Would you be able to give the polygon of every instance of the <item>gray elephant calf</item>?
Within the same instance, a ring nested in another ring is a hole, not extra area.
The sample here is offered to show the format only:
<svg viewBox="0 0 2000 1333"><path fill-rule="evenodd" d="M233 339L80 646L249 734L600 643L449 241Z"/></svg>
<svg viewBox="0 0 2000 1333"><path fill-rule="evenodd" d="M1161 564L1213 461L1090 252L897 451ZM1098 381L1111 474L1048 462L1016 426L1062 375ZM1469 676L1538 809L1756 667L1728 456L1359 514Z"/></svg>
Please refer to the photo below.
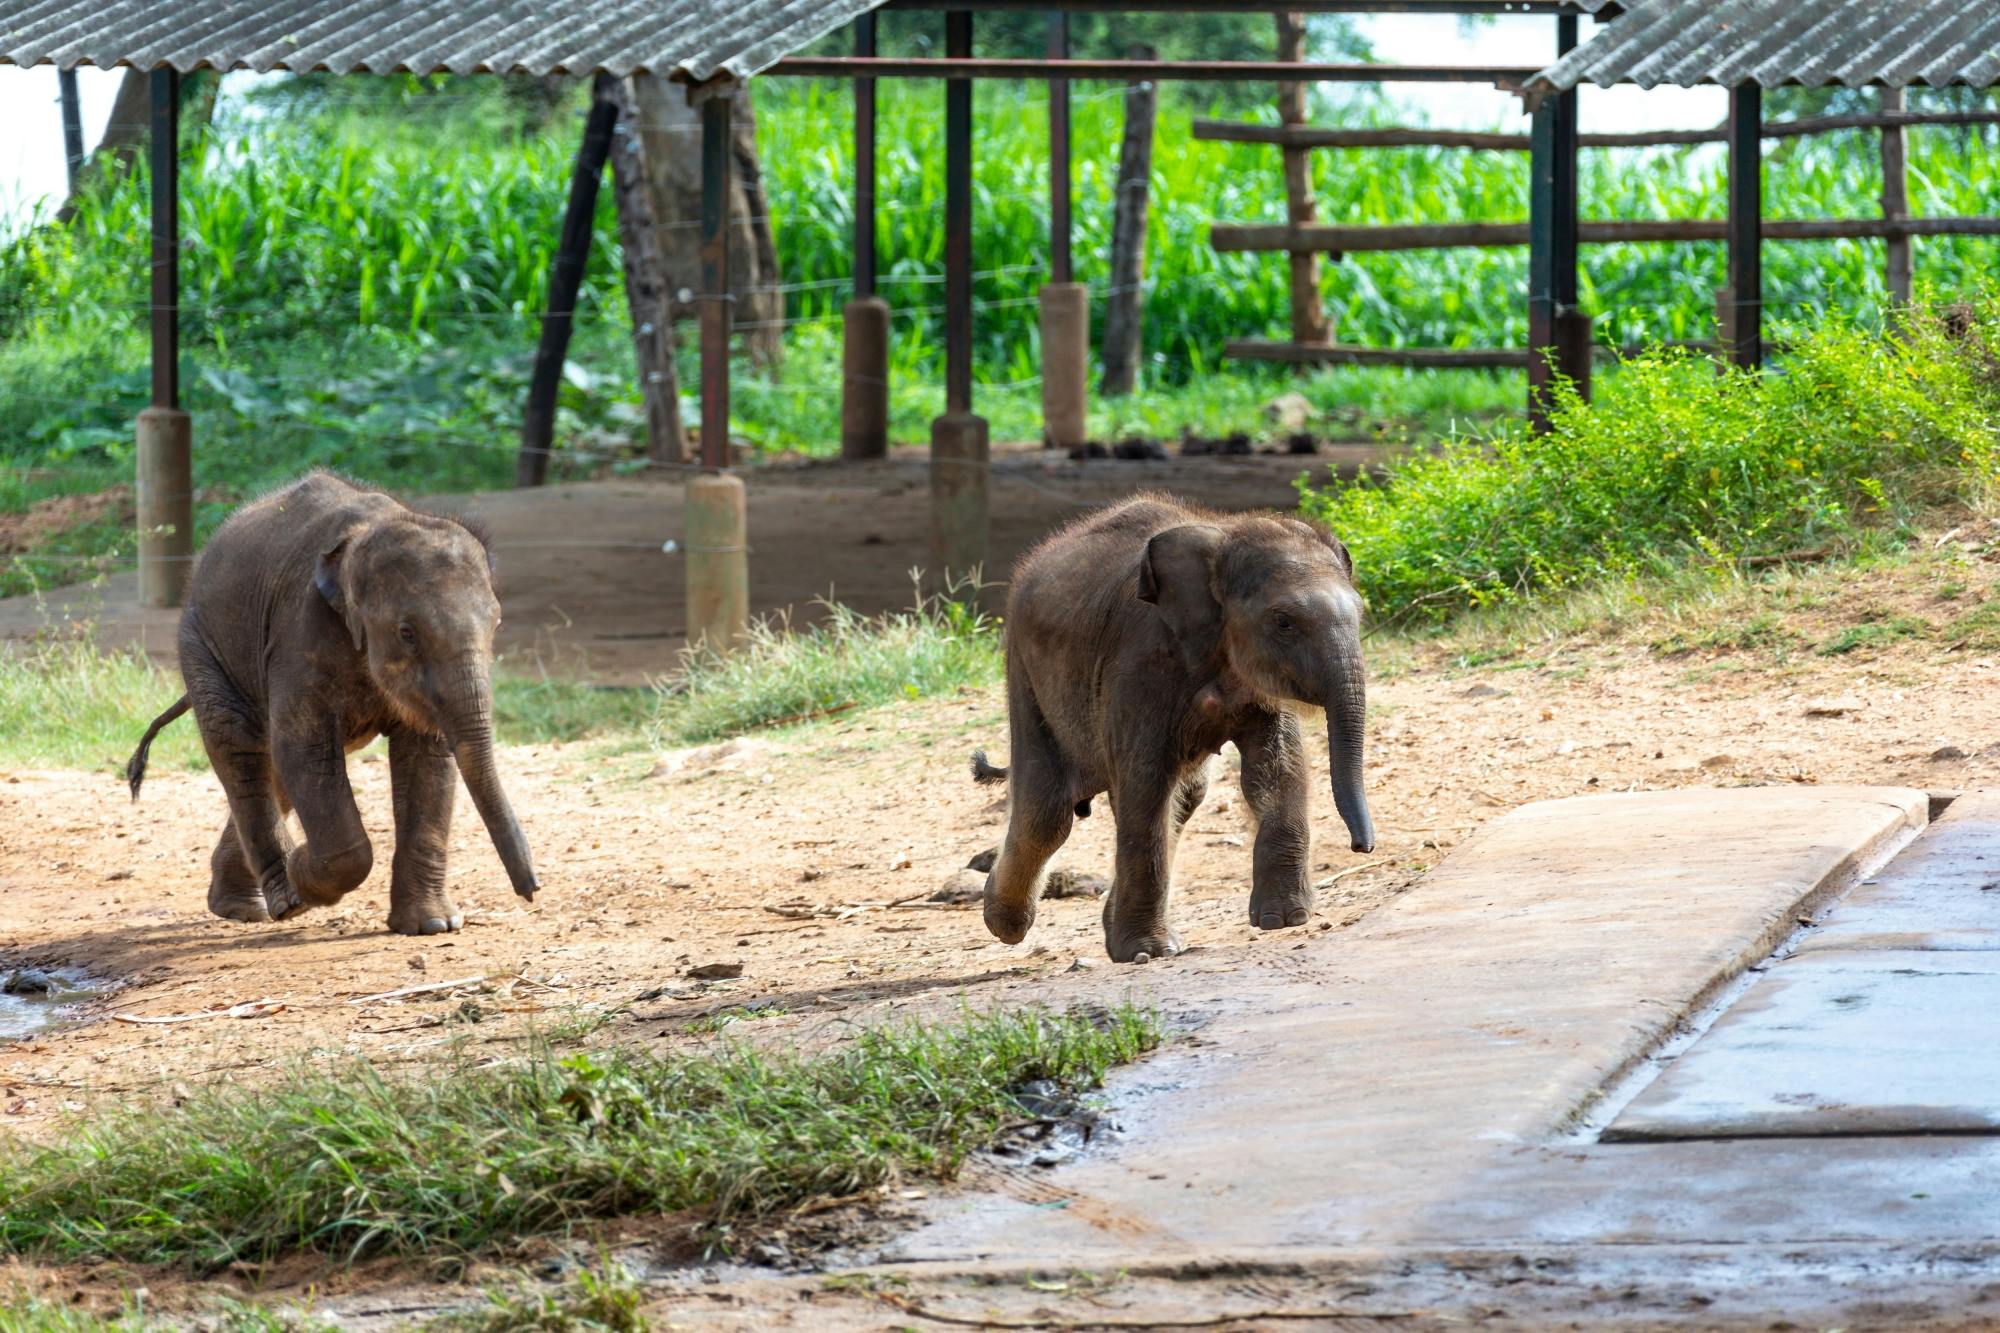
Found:
<svg viewBox="0 0 2000 1333"><path fill-rule="evenodd" d="M975 777L1008 783L1010 823L985 887L984 916L991 933L1012 944L1023 939L1033 922L1044 867L1097 794L1109 791L1116 828L1115 872L1103 912L1107 951L1118 962L1173 955L1183 946L1167 922L1169 876L1179 833L1206 794L1206 761L1228 741L1240 749L1244 798L1257 821L1249 918L1265 930L1304 924L1312 908L1308 780L1294 703L1325 709L1334 797L1356 853L1372 850L1374 838L1364 787L1365 681L1359 644L1361 605L1346 548L1328 531L1293 516L1214 514L1158 495L1141 495L1060 531L1021 559L1005 607L1005 649L1011 759L1005 771L974 757Z"/></svg>
<svg viewBox="0 0 2000 1333"><path fill-rule="evenodd" d="M499 613L485 541L458 521L413 511L388 495L317 473L241 509L218 530L196 563L178 634L185 695L150 725L126 770L136 800L151 742L160 729L192 707L210 762L227 796L231 815L212 854L208 908L218 916L243 921L274 920L338 900L366 880L374 856L347 778L345 755L382 734L388 737L396 841L391 875L389 926L398 933L427 934L459 929L464 919L445 892L446 854L457 780L462 775L518 895L531 900L538 886L527 845L501 785L494 755L490 666ZM306 841L293 846L284 817L296 809Z"/></svg>

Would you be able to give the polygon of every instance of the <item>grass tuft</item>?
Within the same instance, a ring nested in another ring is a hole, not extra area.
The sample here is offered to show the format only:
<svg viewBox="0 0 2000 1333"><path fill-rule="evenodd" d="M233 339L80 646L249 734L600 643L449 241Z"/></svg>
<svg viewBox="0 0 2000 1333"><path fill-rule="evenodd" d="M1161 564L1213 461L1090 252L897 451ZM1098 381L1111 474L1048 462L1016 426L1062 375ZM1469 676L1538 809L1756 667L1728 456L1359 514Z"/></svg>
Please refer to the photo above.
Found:
<svg viewBox="0 0 2000 1333"><path fill-rule="evenodd" d="M747 644L727 657L690 653L683 678L662 695L655 726L662 744L695 744L759 728L808 721L857 708L989 684L1001 676L998 621L957 596L966 589L954 588L949 596L923 598L909 611L868 618L840 604L823 603L827 617L818 624L797 631L781 620L754 624Z"/></svg>
<svg viewBox="0 0 2000 1333"><path fill-rule="evenodd" d="M425 1328L450 1333L646 1333L653 1326L643 1313L644 1293L628 1273L609 1264L599 1272L585 1269L560 1286L548 1287L522 1280L511 1286L488 1289L481 1307L430 1321Z"/></svg>
<svg viewBox="0 0 2000 1333"><path fill-rule="evenodd" d="M396 1076L359 1061L328 1068L297 1067L266 1087L208 1087L176 1109L107 1105L50 1144L0 1143L0 1252L43 1258L181 1262L206 1271L301 1250L348 1260L374 1255L465 1254L504 1240L639 1212L702 1212L719 1225L877 1186L906 1173L947 1177L1021 1110L1011 1090L1040 1078L1077 1091L1098 1085L1109 1068L1154 1048L1163 1037L1155 1015L1128 1007L1105 1014L1005 1011L952 1024L871 1029L834 1051L810 1055L727 1046L699 1054L655 1055L636 1051L543 1052L514 1065L480 1066L465 1061L425 1074Z"/></svg>

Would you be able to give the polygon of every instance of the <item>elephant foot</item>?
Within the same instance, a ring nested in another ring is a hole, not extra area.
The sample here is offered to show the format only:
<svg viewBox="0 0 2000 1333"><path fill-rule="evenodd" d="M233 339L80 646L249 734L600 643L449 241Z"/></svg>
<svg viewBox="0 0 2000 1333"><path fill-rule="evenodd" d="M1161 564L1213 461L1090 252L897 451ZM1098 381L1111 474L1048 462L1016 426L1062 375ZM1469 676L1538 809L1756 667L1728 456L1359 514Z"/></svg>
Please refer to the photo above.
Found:
<svg viewBox="0 0 2000 1333"><path fill-rule="evenodd" d="M242 884L226 882L219 878L212 879L207 898L208 908L213 915L224 919L252 923L268 922L273 919L264 894L254 883Z"/></svg>
<svg viewBox="0 0 2000 1333"><path fill-rule="evenodd" d="M1023 903L1009 903L1001 900L995 892L993 876L989 875L984 896L983 919L991 934L1006 944L1018 944L1025 938L1036 918L1037 904L1034 896L1030 895Z"/></svg>
<svg viewBox="0 0 2000 1333"><path fill-rule="evenodd" d="M1158 959L1174 956L1184 951L1185 946L1180 936L1157 915L1147 912L1140 920L1124 921L1116 910L1116 888L1106 898L1102 915L1107 953L1114 962L1146 963Z"/></svg>
<svg viewBox="0 0 2000 1333"><path fill-rule="evenodd" d="M276 921L286 920L301 914L309 905L298 892L289 874L281 872L264 885L261 892L261 900L267 914L262 919Z"/></svg>
<svg viewBox="0 0 2000 1333"><path fill-rule="evenodd" d="M1310 918L1314 897L1310 884L1301 882L1278 889L1254 888L1249 905L1249 922L1254 927L1265 931L1305 925Z"/></svg>
<svg viewBox="0 0 2000 1333"><path fill-rule="evenodd" d="M392 892L392 907L388 922L389 929L394 933L406 935L431 935L459 931L464 925L464 915L442 892L426 895L410 903L397 903Z"/></svg>
<svg viewBox="0 0 2000 1333"><path fill-rule="evenodd" d="M1107 930L1106 943L1107 954L1114 962L1144 964L1155 960L1174 956L1184 951L1185 946L1178 934L1170 929L1157 928L1124 932L1114 928Z"/></svg>

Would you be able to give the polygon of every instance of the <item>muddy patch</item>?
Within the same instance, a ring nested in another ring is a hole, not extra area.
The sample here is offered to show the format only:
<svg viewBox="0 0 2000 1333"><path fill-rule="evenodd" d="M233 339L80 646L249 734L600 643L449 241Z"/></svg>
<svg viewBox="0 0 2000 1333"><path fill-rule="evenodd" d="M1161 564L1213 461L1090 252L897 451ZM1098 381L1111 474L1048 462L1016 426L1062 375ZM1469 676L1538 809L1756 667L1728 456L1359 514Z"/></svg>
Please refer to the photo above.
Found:
<svg viewBox="0 0 2000 1333"><path fill-rule="evenodd" d="M67 971L26 966L13 967L0 962L0 1042L19 1040L58 1026L74 1017L76 1006L96 992L78 975Z"/></svg>
<svg viewBox="0 0 2000 1333"><path fill-rule="evenodd" d="M16 513L0 513L0 554L28 554L55 536L81 526L111 518L130 523L135 512L131 486L121 484L99 492L50 497L33 503L24 511Z"/></svg>

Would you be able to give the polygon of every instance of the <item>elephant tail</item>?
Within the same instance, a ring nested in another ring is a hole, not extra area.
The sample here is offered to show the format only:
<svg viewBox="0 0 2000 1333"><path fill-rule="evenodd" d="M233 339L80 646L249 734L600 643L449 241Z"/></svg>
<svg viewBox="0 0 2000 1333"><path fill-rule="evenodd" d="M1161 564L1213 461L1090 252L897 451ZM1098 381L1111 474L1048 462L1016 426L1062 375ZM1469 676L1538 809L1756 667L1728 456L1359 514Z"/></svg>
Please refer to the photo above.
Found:
<svg viewBox="0 0 2000 1333"><path fill-rule="evenodd" d="M189 698L185 694L153 720L143 735L125 770L132 798L137 801L146 770L150 746L160 731L189 711L190 705Z"/></svg>
<svg viewBox="0 0 2000 1333"><path fill-rule="evenodd" d="M1006 782L1008 775L1008 768L990 764L983 749L976 749L971 755L971 770L974 781L985 786Z"/></svg>

